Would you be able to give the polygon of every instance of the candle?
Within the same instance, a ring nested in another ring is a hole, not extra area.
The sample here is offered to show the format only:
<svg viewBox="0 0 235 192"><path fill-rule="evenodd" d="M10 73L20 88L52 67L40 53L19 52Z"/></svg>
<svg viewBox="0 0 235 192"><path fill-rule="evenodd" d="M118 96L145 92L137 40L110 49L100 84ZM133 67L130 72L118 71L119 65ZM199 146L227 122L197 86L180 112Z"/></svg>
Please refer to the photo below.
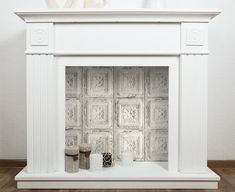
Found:
<svg viewBox="0 0 235 192"><path fill-rule="evenodd" d="M121 155L121 165L124 167L133 167L133 153L129 152L123 152Z"/></svg>
<svg viewBox="0 0 235 192"><path fill-rule="evenodd" d="M91 154L90 157L90 171L94 172L97 171L101 171L103 166L103 155L101 154Z"/></svg>
<svg viewBox="0 0 235 192"><path fill-rule="evenodd" d="M79 167L82 169L89 169L90 165L90 157L89 159L91 151L91 146L92 145L88 144L83 143L85 144L80 144L79 147L80 156Z"/></svg>
<svg viewBox="0 0 235 192"><path fill-rule="evenodd" d="M75 173L79 171L79 148L77 147L66 147L65 150L65 171L69 173Z"/></svg>

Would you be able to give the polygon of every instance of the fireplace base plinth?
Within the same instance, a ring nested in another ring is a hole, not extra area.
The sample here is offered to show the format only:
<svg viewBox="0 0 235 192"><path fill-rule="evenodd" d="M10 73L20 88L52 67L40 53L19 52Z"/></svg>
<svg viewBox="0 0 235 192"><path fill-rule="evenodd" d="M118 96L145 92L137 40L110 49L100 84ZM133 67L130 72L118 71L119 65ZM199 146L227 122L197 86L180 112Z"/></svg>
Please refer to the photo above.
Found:
<svg viewBox="0 0 235 192"><path fill-rule="evenodd" d="M130 168L123 168L117 163L114 167L110 168L104 168L100 173L95 173L85 170L81 170L77 173L73 174L59 172L47 174L31 174L26 172L26 168L19 173L16 177L17 183L17 187L20 189L157 189L161 189L165 188L170 189L216 189L218 186L218 182L220 178L214 172L209 169L205 173L189 174L182 173L176 172L169 172L167 169L167 163L163 162L135 162L134 167Z"/></svg>

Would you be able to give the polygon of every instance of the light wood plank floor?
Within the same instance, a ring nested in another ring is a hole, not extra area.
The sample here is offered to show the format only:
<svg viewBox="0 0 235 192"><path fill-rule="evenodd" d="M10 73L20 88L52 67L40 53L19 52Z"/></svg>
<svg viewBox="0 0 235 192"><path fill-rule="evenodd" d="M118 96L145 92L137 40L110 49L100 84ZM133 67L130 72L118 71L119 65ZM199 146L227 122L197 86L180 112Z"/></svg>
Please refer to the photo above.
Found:
<svg viewBox="0 0 235 192"><path fill-rule="evenodd" d="M16 191L23 192L40 192L38 191L47 192L95 192L93 191L102 192L175 192L226 192L235 192L235 167L233 166L226 166L228 165L220 166L215 166L211 165L210 167L218 174L221 176L221 180L219 183L219 189L217 190L17 190L16 187L16 183L14 180L14 176L23 168L17 167L0 167L0 192L18 192Z"/></svg>

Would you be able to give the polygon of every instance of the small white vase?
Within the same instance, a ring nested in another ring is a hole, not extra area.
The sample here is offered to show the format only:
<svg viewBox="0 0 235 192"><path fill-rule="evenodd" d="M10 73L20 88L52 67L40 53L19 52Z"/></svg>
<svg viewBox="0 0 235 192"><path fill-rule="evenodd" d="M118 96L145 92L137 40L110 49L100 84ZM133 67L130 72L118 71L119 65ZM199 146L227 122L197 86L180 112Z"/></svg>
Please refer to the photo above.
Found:
<svg viewBox="0 0 235 192"><path fill-rule="evenodd" d="M166 0L147 0L147 6L148 8L159 9L166 8Z"/></svg>
<svg viewBox="0 0 235 192"><path fill-rule="evenodd" d="M121 165L124 167L133 167L133 160L134 162L133 157L133 153L129 152L123 152L121 155Z"/></svg>
<svg viewBox="0 0 235 192"><path fill-rule="evenodd" d="M103 167L103 155L101 154L90 154L90 171L93 172L101 171Z"/></svg>

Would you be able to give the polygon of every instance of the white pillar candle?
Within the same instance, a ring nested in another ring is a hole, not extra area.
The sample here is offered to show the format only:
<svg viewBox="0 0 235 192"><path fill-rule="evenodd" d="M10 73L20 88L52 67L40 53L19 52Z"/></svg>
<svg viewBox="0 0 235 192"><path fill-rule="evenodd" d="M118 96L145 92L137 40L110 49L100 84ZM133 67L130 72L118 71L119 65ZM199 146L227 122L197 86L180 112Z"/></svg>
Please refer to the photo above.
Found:
<svg viewBox="0 0 235 192"><path fill-rule="evenodd" d="M101 171L103 167L103 155L101 154L90 154L90 171L94 172L97 171Z"/></svg>
<svg viewBox="0 0 235 192"><path fill-rule="evenodd" d="M121 155L121 165L124 167L133 167L133 153L129 152L123 152Z"/></svg>

